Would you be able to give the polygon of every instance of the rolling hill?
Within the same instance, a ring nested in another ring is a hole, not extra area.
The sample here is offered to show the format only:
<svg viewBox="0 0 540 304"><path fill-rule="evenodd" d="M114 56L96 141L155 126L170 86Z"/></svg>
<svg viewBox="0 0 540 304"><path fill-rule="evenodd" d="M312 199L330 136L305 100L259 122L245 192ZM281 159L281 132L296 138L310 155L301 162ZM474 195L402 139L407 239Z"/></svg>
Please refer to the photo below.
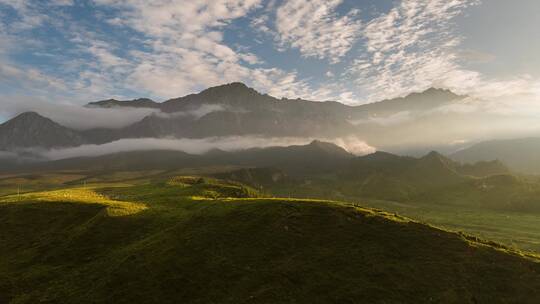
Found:
<svg viewBox="0 0 540 304"><path fill-rule="evenodd" d="M25 166L4 167L5 172L45 172L66 171L101 172L203 169L212 175L249 184L257 188L261 187L277 195L338 199L365 198L405 202L427 202L435 204L463 204L491 209L500 209L504 204L509 211L513 205L516 211L523 210L539 210L535 196L540 185L537 181L516 177L500 162L496 161L471 164L461 164L433 151L420 158L400 156L380 151L364 156L354 156L337 145L315 140L311 144L283 147L255 148L228 152L219 150L212 150L204 154L198 155L177 151L158 150L125 152L92 157L79 157L47 162L32 163ZM490 178L505 178L516 182L485 187L480 185L492 185ZM280 176L277 180L273 177L276 173Z"/></svg>
<svg viewBox="0 0 540 304"><path fill-rule="evenodd" d="M218 150L213 150L201 155L190 154L180 151L158 150L124 152L92 157L79 157L47 162L31 163L26 166L22 165L14 169L18 171L53 170L88 170L93 171L148 170L193 168L209 166L263 167L271 167L278 168L294 175L315 174L331 171L346 164L354 155L334 144L315 140L306 145L301 145L282 147L254 148L229 152Z"/></svg>
<svg viewBox="0 0 540 304"><path fill-rule="evenodd" d="M331 201L258 198L257 192L240 185L217 180L180 177L163 183L132 186L125 183L47 191L0 197L0 301L10 303L178 303L355 303L359 301L374 303L420 303L435 302L458 303L535 303L540 301L540 265L535 257L522 255L499 245L421 224L392 214Z"/></svg>

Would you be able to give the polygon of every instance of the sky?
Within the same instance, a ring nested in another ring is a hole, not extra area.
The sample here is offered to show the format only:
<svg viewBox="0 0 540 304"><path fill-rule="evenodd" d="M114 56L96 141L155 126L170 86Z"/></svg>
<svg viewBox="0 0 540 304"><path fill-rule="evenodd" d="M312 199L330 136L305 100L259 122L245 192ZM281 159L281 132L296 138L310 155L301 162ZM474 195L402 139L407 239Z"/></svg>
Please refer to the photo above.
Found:
<svg viewBox="0 0 540 304"><path fill-rule="evenodd" d="M260 91L277 97L302 98L313 100L335 100L349 104L359 104L400 96L434 87L447 88L457 93L470 95L488 100L524 96L536 101L540 93L540 0L310 0L88 0L0 0L0 104L29 98L49 103L82 105L88 102L109 98L128 99L147 97L160 101L196 92L208 87L239 80Z"/></svg>

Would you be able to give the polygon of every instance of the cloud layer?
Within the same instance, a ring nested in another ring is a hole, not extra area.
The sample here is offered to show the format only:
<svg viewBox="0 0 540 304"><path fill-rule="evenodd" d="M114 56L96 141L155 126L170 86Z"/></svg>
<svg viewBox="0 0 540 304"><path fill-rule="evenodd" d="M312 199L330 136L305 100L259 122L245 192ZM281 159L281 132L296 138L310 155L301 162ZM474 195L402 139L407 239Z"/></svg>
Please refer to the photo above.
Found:
<svg viewBox="0 0 540 304"><path fill-rule="evenodd" d="M27 97L12 97L6 98L0 96L0 115L9 118L13 117L21 113L31 111L36 112L43 116L51 119L61 125L79 130L83 130L95 128L119 128L124 127L141 120L146 116L159 112L153 109L137 108L89 108L68 103L64 104L51 103L40 99Z"/></svg>
<svg viewBox="0 0 540 304"><path fill-rule="evenodd" d="M200 139L171 139L163 138L123 139L109 143L100 145L87 145L71 148L54 149L34 152L50 160L54 160L77 157L89 157L121 152L136 151L163 150L181 151L191 154L201 154L214 149L219 149L225 151L235 151L253 148L260 148L280 146L301 145L305 145L311 142L315 138L277 137L273 138L250 136L233 136L229 137L216 137ZM350 152L359 155L370 153L376 150L357 138L349 137L347 138L340 138L331 140Z"/></svg>

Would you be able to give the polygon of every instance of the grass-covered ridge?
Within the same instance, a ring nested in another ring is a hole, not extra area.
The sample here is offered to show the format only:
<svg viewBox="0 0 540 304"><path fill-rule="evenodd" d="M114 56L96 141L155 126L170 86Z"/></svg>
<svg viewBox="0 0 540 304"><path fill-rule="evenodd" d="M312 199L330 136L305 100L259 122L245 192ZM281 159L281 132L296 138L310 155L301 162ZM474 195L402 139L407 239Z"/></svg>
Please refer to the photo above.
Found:
<svg viewBox="0 0 540 304"><path fill-rule="evenodd" d="M303 199L264 198L254 189L235 183L212 179L174 177L155 183L89 186L0 197L0 303L321 303L537 303L540 299L540 264L532 257L524 257L513 251L462 235L427 226L393 214L339 202ZM103 212L111 208L116 211L137 209L137 212Z"/></svg>
<svg viewBox="0 0 540 304"><path fill-rule="evenodd" d="M148 208L142 203L135 203L110 199L109 197L100 194L91 188L69 188L67 189L26 193L25 194L11 195L0 198L0 204L22 204L30 202L33 203L39 202L50 203L60 202L64 203L81 204L93 204L105 207L105 212L110 216L122 216L135 214Z"/></svg>

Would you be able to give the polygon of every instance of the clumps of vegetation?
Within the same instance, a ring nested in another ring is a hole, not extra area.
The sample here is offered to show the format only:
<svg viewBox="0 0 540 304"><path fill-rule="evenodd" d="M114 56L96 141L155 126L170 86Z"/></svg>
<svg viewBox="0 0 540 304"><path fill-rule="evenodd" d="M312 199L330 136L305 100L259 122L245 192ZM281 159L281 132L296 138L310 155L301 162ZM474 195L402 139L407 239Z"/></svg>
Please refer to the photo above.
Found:
<svg viewBox="0 0 540 304"><path fill-rule="evenodd" d="M224 198L243 198L262 197L259 191L253 188L237 182L216 179L207 177L191 176L176 176L171 178L166 182L166 186L170 186L182 188L188 188L192 187L191 191L187 192L195 192L199 195L193 195L199 198L213 199Z"/></svg>
<svg viewBox="0 0 540 304"><path fill-rule="evenodd" d="M190 176L177 176L170 178L166 183L167 185L174 186L186 187L190 186L203 184L207 183L207 181L204 177Z"/></svg>

